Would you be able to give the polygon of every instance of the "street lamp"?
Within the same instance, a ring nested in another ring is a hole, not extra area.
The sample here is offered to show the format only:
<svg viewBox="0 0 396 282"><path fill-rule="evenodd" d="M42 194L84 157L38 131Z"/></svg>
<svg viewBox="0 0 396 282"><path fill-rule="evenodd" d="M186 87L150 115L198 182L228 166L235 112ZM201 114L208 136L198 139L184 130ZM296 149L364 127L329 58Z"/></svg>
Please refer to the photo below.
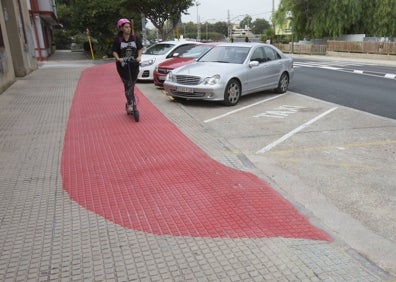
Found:
<svg viewBox="0 0 396 282"><path fill-rule="evenodd" d="M199 12L198 8L200 4L197 0L195 0L195 4L197 9L197 41L200 41L200 27Z"/></svg>

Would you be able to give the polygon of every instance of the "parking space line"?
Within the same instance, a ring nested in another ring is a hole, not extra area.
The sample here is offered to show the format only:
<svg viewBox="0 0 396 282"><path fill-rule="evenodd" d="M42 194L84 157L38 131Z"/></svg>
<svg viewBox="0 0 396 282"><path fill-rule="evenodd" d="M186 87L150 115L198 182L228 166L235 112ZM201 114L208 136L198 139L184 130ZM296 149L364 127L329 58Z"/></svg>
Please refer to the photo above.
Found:
<svg viewBox="0 0 396 282"><path fill-rule="evenodd" d="M285 94L281 94L255 103L238 109L233 111L231 111L213 118L205 120L204 123L208 123L225 117L230 115L247 109L271 100L279 98L287 94L286 92Z"/></svg>
<svg viewBox="0 0 396 282"><path fill-rule="evenodd" d="M269 154L282 156L286 155L295 154L303 152L324 151L335 150L339 150L357 148L362 148L378 146L383 146L396 145L396 140L386 140L384 141L377 141L361 143L352 143L339 145L317 146L313 146L305 148L302 148L290 150L281 150L273 151Z"/></svg>
<svg viewBox="0 0 396 282"><path fill-rule="evenodd" d="M338 109L338 107L334 107L314 118L300 126L296 128L290 132L286 134L279 139L275 141L263 148L256 152L256 154L264 153L271 150L273 148L286 140L294 135L308 126L312 124L329 114L337 109Z"/></svg>

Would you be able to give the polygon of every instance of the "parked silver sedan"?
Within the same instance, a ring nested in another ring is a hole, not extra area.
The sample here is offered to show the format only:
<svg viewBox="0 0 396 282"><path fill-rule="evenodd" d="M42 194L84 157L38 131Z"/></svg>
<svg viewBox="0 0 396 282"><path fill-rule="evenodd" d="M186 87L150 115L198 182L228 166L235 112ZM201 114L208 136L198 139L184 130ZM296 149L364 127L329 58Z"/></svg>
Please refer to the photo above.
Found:
<svg viewBox="0 0 396 282"><path fill-rule="evenodd" d="M289 83L294 74L293 59L287 56L274 46L262 43L225 43L216 46L194 63L175 69L167 75L164 86L167 95L177 99L195 99L217 101L221 101L228 106L232 106L237 104L241 96L252 93L273 89L278 93L285 93L288 89Z"/></svg>

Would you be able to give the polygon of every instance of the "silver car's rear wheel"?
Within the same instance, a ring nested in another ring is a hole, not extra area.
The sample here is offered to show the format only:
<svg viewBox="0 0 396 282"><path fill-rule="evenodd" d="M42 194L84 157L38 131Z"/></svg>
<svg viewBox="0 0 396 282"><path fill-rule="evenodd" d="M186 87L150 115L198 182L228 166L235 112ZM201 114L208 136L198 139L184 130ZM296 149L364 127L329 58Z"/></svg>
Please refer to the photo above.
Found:
<svg viewBox="0 0 396 282"><path fill-rule="evenodd" d="M289 82L289 78L288 74L284 72L282 74L278 83L278 86L275 91L278 93L284 93L288 90Z"/></svg>
<svg viewBox="0 0 396 282"><path fill-rule="evenodd" d="M224 98L224 104L227 106L233 106L237 104L240 98L241 94L241 87L239 81L235 79L231 79L228 83L225 89Z"/></svg>

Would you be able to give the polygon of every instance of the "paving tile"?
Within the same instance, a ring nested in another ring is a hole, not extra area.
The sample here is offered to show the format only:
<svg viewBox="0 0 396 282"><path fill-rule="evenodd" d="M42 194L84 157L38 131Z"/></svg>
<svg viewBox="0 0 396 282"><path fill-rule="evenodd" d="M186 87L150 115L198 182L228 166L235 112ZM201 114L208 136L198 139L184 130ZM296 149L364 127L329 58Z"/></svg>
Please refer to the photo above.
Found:
<svg viewBox="0 0 396 282"><path fill-rule="evenodd" d="M233 281L261 281L265 279L283 281L385 281L391 277L377 269L368 268L345 251L345 246L327 241L318 241L307 238L285 238L269 236L260 237L256 231L244 230L245 238L216 236L205 228L215 223L228 235L235 235L230 224L224 224L223 218L214 216L210 222L202 217L199 224L189 224L181 215L169 217L172 212L176 214L181 211L171 205L173 200L198 199L197 207L207 207L208 201L215 199L224 205L224 200L233 197L223 194L223 198L200 197L198 191L178 189L138 191L132 189L120 190L113 184L109 193L106 186L88 187L89 181L78 178L85 187L76 186L76 193L83 193L83 198L97 192L100 198L89 198L94 209L86 209L85 204L74 200L66 191L61 176L62 166L61 159L69 112L80 75L90 63L70 62L71 65L51 63L19 80L0 96L0 281L184 281ZM108 117L95 112L101 123L97 130L102 131L107 118L114 119L124 126L123 130L135 130L142 125L129 120L118 106L111 104L120 98L116 93L122 93L122 84L115 82L106 91L112 94L103 98L112 106ZM199 133L199 138L215 156L234 167L244 165L234 156L227 155L221 142L212 140L210 136ZM116 196L119 202L112 203L121 206L118 210L103 210L104 214L117 219L131 223L130 207L138 216L138 229L118 224L97 212L96 208L101 209ZM75 137L76 142L86 142L86 148L94 150L97 142L106 140L88 131ZM151 105L142 95L141 103L148 121L163 120L164 116L157 111L150 117ZM93 82L115 76L115 69L111 66L93 66L95 72L103 72L103 76L96 77ZM193 121L184 118L173 122L188 126L192 133L197 128ZM239 214L230 214L227 220L238 225L245 220ZM151 168L157 166L153 155L146 155L147 159L144 164ZM164 217L173 219L165 225L162 221L151 221L157 217ZM145 175L150 185L161 185L150 175ZM114 182L103 174L96 174L97 180ZM157 173L166 183L171 182L167 173ZM127 157L133 161L137 156L138 152L131 152ZM120 161L123 156L114 151L113 158ZM213 185L224 185L223 181L213 179ZM153 191L162 196L153 201ZM246 205L242 211L247 213L253 211ZM90 117L81 115L79 123ZM199 215L191 213L191 219L196 220ZM98 161L98 154L91 156L93 161ZM220 173L228 173L228 169L220 168ZM279 224L279 231L285 232L284 226ZM212 186L206 183L202 189L208 189ZM178 202L182 208L189 208L182 202ZM126 181L125 185L131 189L130 182ZM77 175L81 171L68 171ZM129 176L129 170L121 171ZM88 109L95 105L85 104ZM201 174L196 179L207 177ZM176 160L166 160L172 164ZM148 203L152 209L146 210ZM195 236L203 233L208 236ZM96 107L100 101L94 101ZM170 130L176 130L169 124ZM143 187L144 183L136 182Z"/></svg>

